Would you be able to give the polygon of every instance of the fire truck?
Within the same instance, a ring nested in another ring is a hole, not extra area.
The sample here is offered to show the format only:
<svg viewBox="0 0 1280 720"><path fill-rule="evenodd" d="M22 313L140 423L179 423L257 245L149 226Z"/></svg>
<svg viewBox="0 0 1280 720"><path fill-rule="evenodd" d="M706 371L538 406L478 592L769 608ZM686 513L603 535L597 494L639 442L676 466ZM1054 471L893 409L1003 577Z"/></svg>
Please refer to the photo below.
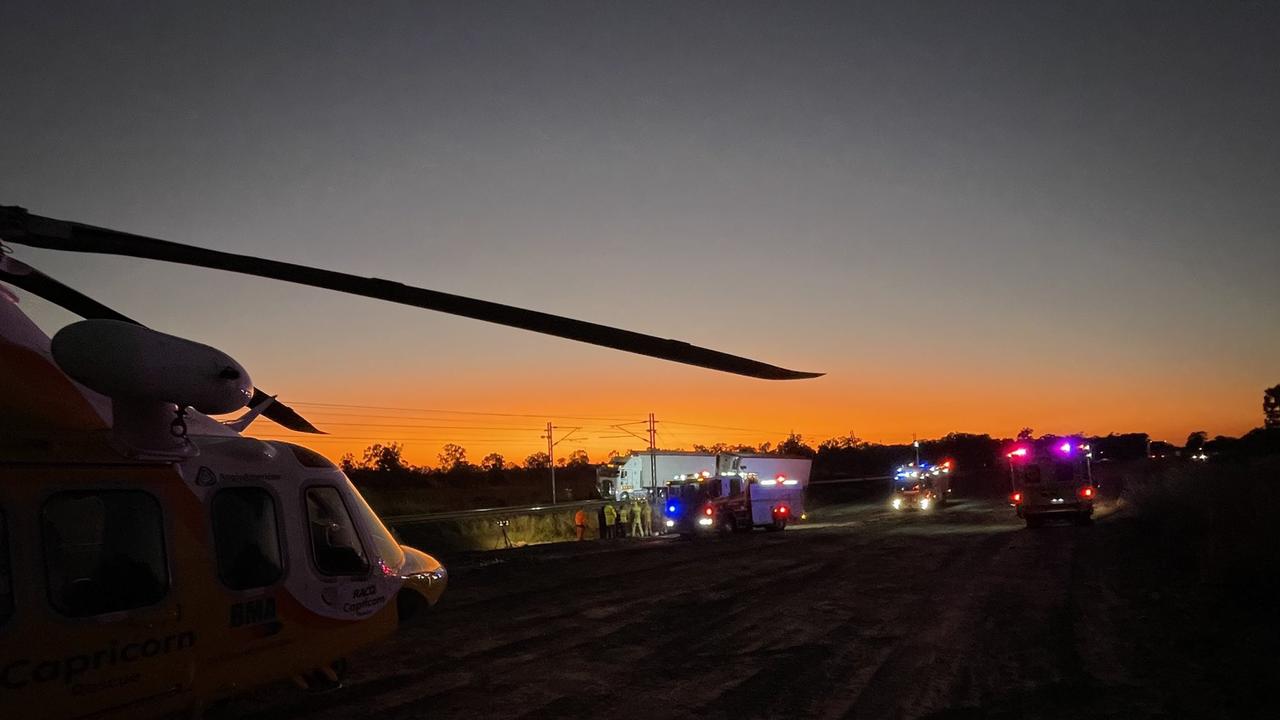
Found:
<svg viewBox="0 0 1280 720"><path fill-rule="evenodd" d="M923 511L947 504L951 490L950 481L953 464L951 460L946 460L935 465L926 462L914 463L900 467L895 471L892 497L890 503L893 510L915 509Z"/></svg>
<svg viewBox="0 0 1280 720"><path fill-rule="evenodd" d="M795 519L804 517L803 485L799 479L780 475L770 478L762 478L750 473L730 473L714 476L707 474L689 476L668 484L667 527L673 531L688 535L711 531L728 532L749 531L757 526L772 531L784 530Z"/></svg>
<svg viewBox="0 0 1280 720"><path fill-rule="evenodd" d="M712 508L713 484L718 490L718 483L709 482L713 479L709 472L682 474L666 484L663 518L666 532L676 533L685 538L714 531L715 527L715 513Z"/></svg>
<svg viewBox="0 0 1280 720"><path fill-rule="evenodd" d="M1048 442L1019 444L1006 453L1010 468L1012 488L1010 503L1029 528L1038 528L1051 518L1069 519L1080 525L1090 524L1098 489L1091 476L1091 446L1070 438L1059 438Z"/></svg>

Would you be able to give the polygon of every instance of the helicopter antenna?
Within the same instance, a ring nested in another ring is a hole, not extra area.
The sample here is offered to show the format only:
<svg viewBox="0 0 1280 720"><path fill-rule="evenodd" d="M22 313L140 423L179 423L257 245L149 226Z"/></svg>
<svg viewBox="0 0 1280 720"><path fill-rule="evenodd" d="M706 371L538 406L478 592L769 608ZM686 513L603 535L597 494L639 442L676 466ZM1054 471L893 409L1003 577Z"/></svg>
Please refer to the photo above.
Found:
<svg viewBox="0 0 1280 720"><path fill-rule="evenodd" d="M819 377L822 373L796 371L678 341L508 305L378 279L261 258L206 249L88 225L29 214L24 208L0 205L0 237L10 242L45 249L117 255L171 262L268 278L433 310L652 357L761 379L789 380Z"/></svg>

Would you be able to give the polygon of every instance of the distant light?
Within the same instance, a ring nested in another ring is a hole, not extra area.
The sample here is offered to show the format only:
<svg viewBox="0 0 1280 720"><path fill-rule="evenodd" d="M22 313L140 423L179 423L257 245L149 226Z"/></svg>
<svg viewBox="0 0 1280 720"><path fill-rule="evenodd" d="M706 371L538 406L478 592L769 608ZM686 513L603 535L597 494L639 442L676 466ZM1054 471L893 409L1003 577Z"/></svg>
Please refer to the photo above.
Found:
<svg viewBox="0 0 1280 720"><path fill-rule="evenodd" d="M1019 447L1008 453L1007 452L1007 457L1013 458L1014 457L1026 457L1028 454L1028 449L1025 447Z"/></svg>
<svg viewBox="0 0 1280 720"><path fill-rule="evenodd" d="M775 486L778 482L775 480L762 480L758 483L762 486Z"/></svg>
<svg viewBox="0 0 1280 720"><path fill-rule="evenodd" d="M713 523L712 519L708 517L704 517L699 519L699 525L704 526L709 526Z"/></svg>
<svg viewBox="0 0 1280 720"><path fill-rule="evenodd" d="M714 512L712 507L708 506L708 507L704 508L704 514L708 516L709 516L713 515L713 511Z"/></svg>
<svg viewBox="0 0 1280 720"><path fill-rule="evenodd" d="M1064 442L1057 448L1061 453L1065 455L1069 455L1072 450L1072 446L1070 442Z"/></svg>
<svg viewBox="0 0 1280 720"><path fill-rule="evenodd" d="M673 505L668 505L667 510L670 513L675 513L677 509L675 504L671 504Z"/></svg>
<svg viewBox="0 0 1280 720"><path fill-rule="evenodd" d="M920 510L927 510L930 505L930 500L927 498L920 498Z"/></svg>
<svg viewBox="0 0 1280 720"><path fill-rule="evenodd" d="M902 502L901 498L894 498L891 504L894 510L899 510L902 506Z"/></svg>
<svg viewBox="0 0 1280 720"><path fill-rule="evenodd" d="M793 486L798 484L798 480L792 479L783 480L783 484L787 486Z"/></svg>
<svg viewBox="0 0 1280 720"><path fill-rule="evenodd" d="M668 519L665 524L667 528L674 527L675 523L673 520Z"/></svg>
<svg viewBox="0 0 1280 720"><path fill-rule="evenodd" d="M1016 492L1011 495L1011 501L1015 504L1021 504L1023 497L1021 492Z"/></svg>

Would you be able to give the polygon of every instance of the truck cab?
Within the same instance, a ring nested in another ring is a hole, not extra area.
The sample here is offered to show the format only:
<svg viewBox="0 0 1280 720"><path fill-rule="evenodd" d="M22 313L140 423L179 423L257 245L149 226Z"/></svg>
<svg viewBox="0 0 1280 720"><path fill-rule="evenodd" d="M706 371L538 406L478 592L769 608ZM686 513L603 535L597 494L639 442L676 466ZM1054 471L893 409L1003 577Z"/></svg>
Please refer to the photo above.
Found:
<svg viewBox="0 0 1280 720"><path fill-rule="evenodd" d="M1010 466L1012 489L1010 502L1019 517L1024 519L1028 528L1041 527L1047 520L1055 518L1070 520L1081 525L1091 523L1098 490L1092 479L1089 446L1072 439L1057 439L1049 443L1019 445L1006 453Z"/></svg>
<svg viewBox="0 0 1280 720"><path fill-rule="evenodd" d="M714 531L715 527L715 512L711 503L712 492L709 473L705 475L699 474L691 474L679 477L667 483L663 511L665 530L689 538Z"/></svg>

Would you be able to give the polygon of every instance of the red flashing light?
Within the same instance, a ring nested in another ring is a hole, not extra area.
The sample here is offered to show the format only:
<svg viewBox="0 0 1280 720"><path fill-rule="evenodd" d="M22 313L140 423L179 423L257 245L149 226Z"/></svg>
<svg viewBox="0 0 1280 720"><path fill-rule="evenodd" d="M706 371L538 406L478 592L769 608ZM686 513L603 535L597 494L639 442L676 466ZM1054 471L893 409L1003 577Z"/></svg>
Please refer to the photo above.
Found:
<svg viewBox="0 0 1280 720"><path fill-rule="evenodd" d="M1021 504L1023 497L1021 492L1016 492L1011 495L1011 501L1015 504Z"/></svg>
<svg viewBox="0 0 1280 720"><path fill-rule="evenodd" d="M788 514L789 510L786 506L780 506L774 510L778 515L784 515Z"/></svg>
<svg viewBox="0 0 1280 720"><path fill-rule="evenodd" d="M1030 453L1026 447L1019 447L1007 453L1007 457L1012 458L1018 457L1019 458L1025 457Z"/></svg>
<svg viewBox="0 0 1280 720"><path fill-rule="evenodd" d="M1079 489L1079 495L1083 498L1089 499L1094 497L1095 491L1092 486L1084 486Z"/></svg>
<svg viewBox="0 0 1280 720"><path fill-rule="evenodd" d="M704 514L708 516L712 516L713 514L713 508L709 506L708 506L704 508Z"/></svg>

